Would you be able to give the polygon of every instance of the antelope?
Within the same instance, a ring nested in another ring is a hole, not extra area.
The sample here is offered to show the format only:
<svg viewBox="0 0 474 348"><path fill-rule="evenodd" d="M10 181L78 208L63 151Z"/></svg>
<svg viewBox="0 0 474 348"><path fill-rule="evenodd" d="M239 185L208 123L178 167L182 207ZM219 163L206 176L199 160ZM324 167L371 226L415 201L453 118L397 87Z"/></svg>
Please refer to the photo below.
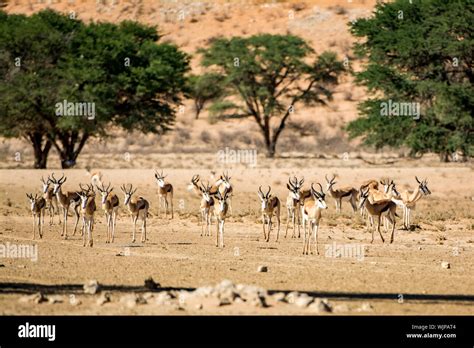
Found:
<svg viewBox="0 0 474 348"><path fill-rule="evenodd" d="M387 219L392 225L392 231L391 236L390 243L392 243L394 239L395 221L395 217L399 215L396 214L396 204L389 199L371 203L369 199L369 190L367 189L361 192L360 207L365 207L368 213L372 218L377 216L377 230L384 244L384 239L381 233L380 229L381 217L384 212ZM374 229L372 225L372 235L371 244L374 240Z"/></svg>
<svg viewBox="0 0 474 348"><path fill-rule="evenodd" d="M158 199L159 197L158 213L160 216L161 212L161 207L163 203L165 210L165 219L167 216L169 203L168 201L168 197L170 198L171 208L171 220L174 217L173 212L173 187L170 183L166 183L164 179L165 179L166 175L163 175L163 170L159 174L155 169L155 177L157 181L158 189Z"/></svg>
<svg viewBox="0 0 474 348"><path fill-rule="evenodd" d="M97 186L97 188L101 194L101 204L105 214L107 227L107 232L106 243L114 243L116 221L117 213L119 205L119 199L117 195L112 193L114 187L110 188L111 183L110 182L106 189L102 183L101 187Z"/></svg>
<svg viewBox="0 0 474 348"><path fill-rule="evenodd" d="M217 205L214 209L214 213L216 218L217 224L217 228L216 247L221 247L221 248L225 247L224 240L224 228L225 220L227 216L229 208L229 205L227 201L228 197L228 193L226 190L223 194L219 191L215 194L218 201Z"/></svg>
<svg viewBox="0 0 474 348"><path fill-rule="evenodd" d="M91 183L92 185L98 187L96 186L102 185L102 173L99 171L95 172L91 172L91 170L90 166L86 166L86 172L87 170L86 176L87 174L90 178Z"/></svg>
<svg viewBox="0 0 474 348"><path fill-rule="evenodd" d="M369 188L377 190L378 188L378 181L375 179L369 179L362 183L362 184L359 189L359 197L363 191L367 188ZM360 213L363 219L367 218L368 215L366 210L364 206L360 209Z"/></svg>
<svg viewBox="0 0 474 348"><path fill-rule="evenodd" d="M404 228L408 230L410 228L410 224L411 210L416 208L416 202L424 196L431 194L431 192L427 186L427 179L420 181L415 175L415 178L418 184L417 188L413 192L406 190L400 194L399 198L392 198L392 201L399 205L403 208L403 218Z"/></svg>
<svg viewBox="0 0 474 348"><path fill-rule="evenodd" d="M195 194L200 197L202 196L202 192L201 187L199 187L200 176L198 175L193 175L191 181L188 186L188 191L192 191Z"/></svg>
<svg viewBox="0 0 474 348"><path fill-rule="evenodd" d="M304 182L304 177L299 182L296 176L293 183L290 177L287 186L289 192L286 203L287 213L287 222L286 227L285 237L286 239L290 220L292 221L293 227L293 231L292 238L295 238L295 224L299 225L298 226L298 239L301 235L300 230L300 206L302 199L302 194L301 189Z"/></svg>
<svg viewBox="0 0 474 348"><path fill-rule="evenodd" d="M277 221L278 227L276 240L277 242L279 238L280 226L280 200L275 196L271 196L271 187L269 186L267 193L263 193L260 185L258 195L261 201L261 210L262 214L263 230L264 240L268 243L270 239L270 235L272 228L272 218L275 214ZM269 224L267 229L268 233L266 235L265 228L265 224Z"/></svg>
<svg viewBox="0 0 474 348"><path fill-rule="evenodd" d="M50 220L50 225L53 225L53 223L55 211L57 212L59 220L59 223L61 223L60 214L58 205L58 201L56 196L53 192L53 187L50 187L51 183L49 176L48 177L47 181L46 179L45 181L43 177L41 177L42 187L43 197L45 200L47 204Z"/></svg>
<svg viewBox="0 0 474 348"><path fill-rule="evenodd" d="M86 245L86 236L87 234L88 245L93 248L93 238L92 234L94 226L94 214L96 210L95 196L95 192L92 185L87 185L87 188L85 189L80 185L81 191L77 192L81 200L81 204L80 205L83 224L82 225L83 247L87 246Z"/></svg>
<svg viewBox="0 0 474 348"><path fill-rule="evenodd" d="M376 203L382 201L390 200L393 198L399 198L400 196L399 192L397 191L396 186L392 180L387 180L383 179L385 180L380 180L380 183L384 186L384 191L382 192L371 187L369 187L369 198L368 198L371 203ZM387 232L390 220L385 216L384 217L384 228ZM373 221L370 216L370 224L373 225Z"/></svg>
<svg viewBox="0 0 474 348"><path fill-rule="evenodd" d="M326 174L325 178L327 182L327 191L331 197L335 199L336 211L340 214L341 210L342 199L348 199L355 213L357 210L357 199L358 193L357 189L351 187L347 187L336 189L332 188L336 184L335 179L335 175L329 180Z"/></svg>
<svg viewBox="0 0 474 348"><path fill-rule="evenodd" d="M38 227L39 237L42 238L43 234L42 230L44 223L44 215L45 211L46 201L43 197L37 195L36 193L33 198L33 194L26 194L30 202L30 209L32 213L33 217L33 240L37 237L35 236L36 232L36 224Z"/></svg>
<svg viewBox="0 0 474 348"><path fill-rule="evenodd" d="M202 197L200 205L202 229L201 230L201 236L206 235L211 237L212 214L215 205L214 198L211 196L210 191L211 188L208 183L206 186L201 184L200 190ZM206 223L207 233L208 234L204 233L204 223Z"/></svg>
<svg viewBox="0 0 474 348"><path fill-rule="evenodd" d="M67 179L63 174L61 178L57 180L54 176L53 172L50 180L53 184L53 192L56 196L57 200L62 208L63 210L63 220L64 224L61 236L64 236L64 239L67 239L67 220L69 208L72 203L76 218L75 223L73 235L75 235L77 226L79 219L79 215L78 208L81 202L80 197L77 192L73 191L69 191L65 193L62 192L62 186Z"/></svg>
<svg viewBox="0 0 474 348"><path fill-rule="evenodd" d="M217 193L218 193L222 196L226 195L228 198L228 207L231 215L232 213L232 204L233 188L230 182L231 177L228 174L228 172L222 174L211 189L210 193L217 197Z"/></svg>
<svg viewBox="0 0 474 348"><path fill-rule="evenodd" d="M320 183L318 183L320 190L319 192L314 189L313 184L311 184L311 194L313 199L309 199L304 201L303 205L301 206L301 210L303 225L304 242L303 249L303 255L310 253L312 253L310 249L311 241L311 232L313 232L316 248L316 252L319 256L318 241L318 233L322 210L328 208L325 199L325 195L323 191L322 187ZM307 233L306 225L309 224L309 228Z"/></svg>
<svg viewBox="0 0 474 348"><path fill-rule="evenodd" d="M135 241L136 227L136 222L140 216L142 220L142 228L141 241L143 244L146 240L146 219L148 214L149 204L147 200L142 197L139 197L138 200L132 200L132 196L137 190L136 188L134 191L131 183L128 190L125 185L121 185L121 189L124 194L124 205L126 205L131 215L132 221L134 225L133 233L132 238L132 243L136 242Z"/></svg>

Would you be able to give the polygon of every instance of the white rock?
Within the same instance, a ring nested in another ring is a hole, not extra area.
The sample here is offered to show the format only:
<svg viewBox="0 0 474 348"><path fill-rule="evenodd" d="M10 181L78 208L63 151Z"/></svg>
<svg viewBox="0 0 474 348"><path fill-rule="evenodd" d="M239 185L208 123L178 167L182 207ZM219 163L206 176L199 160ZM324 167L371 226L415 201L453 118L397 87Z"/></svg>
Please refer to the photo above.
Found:
<svg viewBox="0 0 474 348"><path fill-rule="evenodd" d="M258 267L257 272L268 272L268 267L266 266L261 265L259 266Z"/></svg>
<svg viewBox="0 0 474 348"><path fill-rule="evenodd" d="M446 261L442 261L444 262L441 262L441 267L445 269L450 269L450 263Z"/></svg>
<svg viewBox="0 0 474 348"><path fill-rule="evenodd" d="M307 294L303 294L301 295L295 299L294 303L297 307L304 308L308 307L314 300L313 297L307 295Z"/></svg>
<svg viewBox="0 0 474 348"><path fill-rule="evenodd" d="M85 294L95 294L97 293L99 289L99 285L97 281L98 280L90 280L90 281L84 284L83 289Z"/></svg>
<svg viewBox="0 0 474 348"><path fill-rule="evenodd" d="M332 307L328 301L329 300L325 299L316 298L312 304L308 307L312 312L319 313L328 313L332 312Z"/></svg>
<svg viewBox="0 0 474 348"><path fill-rule="evenodd" d="M102 306L102 305L111 301L110 293L108 292L103 292L97 300L97 302L96 300L97 305Z"/></svg>

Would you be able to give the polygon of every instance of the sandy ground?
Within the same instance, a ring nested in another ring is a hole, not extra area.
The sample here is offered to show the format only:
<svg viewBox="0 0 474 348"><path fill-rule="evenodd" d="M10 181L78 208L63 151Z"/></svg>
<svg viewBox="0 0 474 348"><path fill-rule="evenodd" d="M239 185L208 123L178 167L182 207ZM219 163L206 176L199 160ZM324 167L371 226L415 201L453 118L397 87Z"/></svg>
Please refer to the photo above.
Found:
<svg viewBox="0 0 474 348"><path fill-rule="evenodd" d="M46 223L44 239L32 241L32 222L25 193L40 191L40 177L51 171L0 170L0 243L38 245L38 259L0 258L0 314L129 314L313 314L306 308L299 308L283 302L270 302L268 308L258 308L242 304L225 306L205 305L201 308L150 304L127 307L120 300L122 295L137 291L144 292L143 283L150 276L163 287L179 289L213 285L227 278L235 283L256 285L271 291L292 291L309 292L312 296L328 298L338 314L474 314L473 202L472 168L460 165L430 167L427 163L400 163L395 166L355 166L353 162L337 166L332 161L312 159L288 160L278 159L271 166L264 162L256 168L235 167L230 170L236 193L233 199L233 214L225 223L225 249L215 248L215 222L212 237L201 237L198 222L198 198L185 189L193 173L209 178L210 169L166 169L170 182L175 186L175 216L173 220L157 217L157 199L152 169L103 169L104 181L111 181L123 200L119 187L123 182L138 185L138 193L151 201L151 216L148 223L148 239L146 243L131 243L131 223L125 209L121 207L115 244L105 244L105 228L103 212L98 210L93 248L83 247L79 232L64 241L60 236L60 226ZM411 232L397 229L394 244L383 244L377 234L373 245L359 214L353 214L348 203L344 204L342 214L336 215L333 201L328 197L329 209L324 212L320 230L320 255L301 256L302 239L291 238L292 230L285 236L286 211L282 211L282 226L278 243L274 230L269 243L263 242L256 191L259 185L270 184L280 199L285 200L287 193L285 185L289 174L305 175L306 183L323 182L325 173L338 173L338 185L357 185L365 179L390 175L401 189L407 185L414 186L414 175L427 178L432 195L419 201L413 220L420 227ZM97 295L84 295L81 286L92 278L110 289L112 302L101 306L96 305ZM328 257L325 253L326 247L347 246L363 248L363 257ZM44 295L60 295L65 301L56 304L23 302L22 296L42 290ZM68 170L65 190L71 190L88 181L84 170ZM67 301L71 295L78 297L83 304L74 306ZM256 272L260 265L268 266L268 273ZM440 267L443 261L450 262L450 269ZM71 234L73 220L70 215L68 225Z"/></svg>

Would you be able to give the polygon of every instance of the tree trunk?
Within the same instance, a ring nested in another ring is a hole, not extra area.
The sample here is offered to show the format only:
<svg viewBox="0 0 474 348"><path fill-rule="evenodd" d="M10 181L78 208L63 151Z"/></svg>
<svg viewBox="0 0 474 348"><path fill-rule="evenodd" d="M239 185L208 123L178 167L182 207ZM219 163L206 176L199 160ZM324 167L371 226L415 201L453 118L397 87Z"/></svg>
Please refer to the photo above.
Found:
<svg viewBox="0 0 474 348"><path fill-rule="evenodd" d="M267 146L267 158L273 158L275 157L276 149L276 142L271 141Z"/></svg>
<svg viewBox="0 0 474 348"><path fill-rule="evenodd" d="M90 136L88 133L84 133L81 138L78 132L74 131L70 133L66 133L58 135L60 146L56 140L52 143L58 151L60 156L61 164L62 169L68 169L73 167L76 165L76 161L86 142Z"/></svg>
<svg viewBox="0 0 474 348"><path fill-rule="evenodd" d="M43 134L37 132L28 134L28 137L33 147L34 151L34 169L46 169L47 165L47 160L52 144L50 140L45 140ZM44 141L44 147L42 146Z"/></svg>

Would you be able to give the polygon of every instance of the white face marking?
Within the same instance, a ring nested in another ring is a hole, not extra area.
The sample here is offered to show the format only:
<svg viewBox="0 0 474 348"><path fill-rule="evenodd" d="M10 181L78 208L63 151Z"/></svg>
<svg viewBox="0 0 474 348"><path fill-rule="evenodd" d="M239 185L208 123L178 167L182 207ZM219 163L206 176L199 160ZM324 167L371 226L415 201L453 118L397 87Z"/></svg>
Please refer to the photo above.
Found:
<svg viewBox="0 0 474 348"><path fill-rule="evenodd" d="M157 181L158 185L162 188L164 187L165 183L163 178L161 178L157 179Z"/></svg>
<svg viewBox="0 0 474 348"><path fill-rule="evenodd" d="M295 191L291 191L291 195L293 199L298 200L300 200L300 193L299 191L293 192Z"/></svg>
<svg viewBox="0 0 474 348"><path fill-rule="evenodd" d="M127 205L128 205L131 198L131 194L125 194L125 200L124 204Z"/></svg>
<svg viewBox="0 0 474 348"><path fill-rule="evenodd" d="M386 184L384 184L384 192L387 193L389 192L389 189L390 185Z"/></svg>
<svg viewBox="0 0 474 348"><path fill-rule="evenodd" d="M322 209L326 209L328 208L325 201L321 199L318 199L317 203L319 208Z"/></svg>
<svg viewBox="0 0 474 348"><path fill-rule="evenodd" d="M81 194L80 198L81 196L82 205L81 203L82 209L85 209L87 204L88 200L89 197L87 195L83 196Z"/></svg>
<svg viewBox="0 0 474 348"><path fill-rule="evenodd" d="M266 199L262 199L262 204L261 202L262 209L266 210L268 206L268 201Z"/></svg>
<svg viewBox="0 0 474 348"><path fill-rule="evenodd" d="M54 184L53 193L56 194L58 193L61 186L60 184L56 183Z"/></svg>
<svg viewBox="0 0 474 348"><path fill-rule="evenodd" d="M204 193L203 194L203 198L208 202L210 202L210 197L208 193L206 192Z"/></svg>
<svg viewBox="0 0 474 348"><path fill-rule="evenodd" d="M106 192L101 192L102 201L101 199L102 204L105 204L108 196L108 193Z"/></svg>
<svg viewBox="0 0 474 348"><path fill-rule="evenodd" d="M220 200L219 203L219 210L223 212L224 210L225 204L225 200Z"/></svg>
<svg viewBox="0 0 474 348"><path fill-rule="evenodd" d="M43 193L46 193L48 191L49 187L49 183L45 184L43 184Z"/></svg>

